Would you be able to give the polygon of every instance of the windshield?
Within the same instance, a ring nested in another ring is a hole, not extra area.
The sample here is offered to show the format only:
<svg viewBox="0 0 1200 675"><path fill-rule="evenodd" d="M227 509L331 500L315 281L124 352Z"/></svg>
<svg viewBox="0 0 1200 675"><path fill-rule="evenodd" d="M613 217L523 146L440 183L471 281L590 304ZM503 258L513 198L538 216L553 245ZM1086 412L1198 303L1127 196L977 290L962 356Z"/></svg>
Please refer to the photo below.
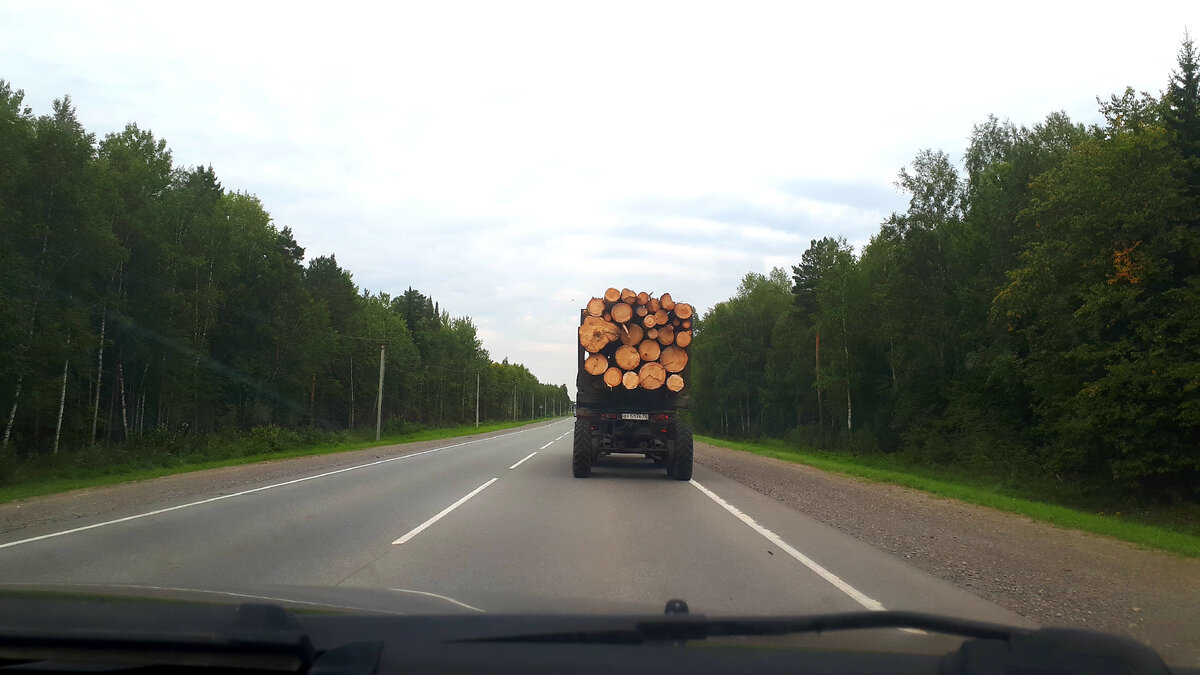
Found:
<svg viewBox="0 0 1200 675"><path fill-rule="evenodd" d="M1080 16L1063 8L849 7L465 3L335 6L312 12L269 5L0 6L0 582L18 588L96 587L115 593L192 593L410 613L656 613L675 597L708 616L909 610L1024 627L1069 626L1131 635L1178 663L1200 664L1200 414L1200 82L1194 5L1180 1L1133 15Z"/></svg>

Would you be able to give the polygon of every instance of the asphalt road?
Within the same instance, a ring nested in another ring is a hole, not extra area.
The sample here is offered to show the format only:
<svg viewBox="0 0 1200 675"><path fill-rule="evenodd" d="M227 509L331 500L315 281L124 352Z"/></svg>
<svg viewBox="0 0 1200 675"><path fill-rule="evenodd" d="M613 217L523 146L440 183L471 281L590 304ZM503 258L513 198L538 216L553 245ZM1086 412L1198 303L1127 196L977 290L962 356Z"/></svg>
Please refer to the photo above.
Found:
<svg viewBox="0 0 1200 675"><path fill-rule="evenodd" d="M694 612L713 614L796 614L885 608L924 611L1019 625L1030 622L697 464L692 482L674 481L641 457L617 456L596 467L590 479L573 479L570 468L571 419L470 440L447 440L430 449L189 497L12 530L0 536L0 581L43 584L80 583L219 589L277 586L338 586L435 594L484 611L641 609L659 613L669 598L685 598Z"/></svg>

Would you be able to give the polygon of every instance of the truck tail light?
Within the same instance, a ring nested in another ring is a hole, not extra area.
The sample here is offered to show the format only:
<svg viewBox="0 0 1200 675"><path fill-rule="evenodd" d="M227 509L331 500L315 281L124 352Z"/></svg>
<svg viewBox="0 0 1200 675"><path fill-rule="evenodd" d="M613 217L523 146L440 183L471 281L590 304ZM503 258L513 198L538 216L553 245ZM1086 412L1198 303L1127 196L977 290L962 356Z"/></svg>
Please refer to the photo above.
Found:
<svg viewBox="0 0 1200 675"><path fill-rule="evenodd" d="M657 413L652 416L652 419L662 421L669 420L669 414L665 413Z"/></svg>

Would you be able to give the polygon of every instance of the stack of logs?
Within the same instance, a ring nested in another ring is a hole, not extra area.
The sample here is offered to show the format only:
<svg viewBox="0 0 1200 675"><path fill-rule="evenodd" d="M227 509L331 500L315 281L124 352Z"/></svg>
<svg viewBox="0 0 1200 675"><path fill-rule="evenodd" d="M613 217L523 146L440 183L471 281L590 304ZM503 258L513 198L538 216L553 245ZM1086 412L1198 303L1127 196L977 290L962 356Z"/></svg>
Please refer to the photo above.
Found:
<svg viewBox="0 0 1200 675"><path fill-rule="evenodd" d="M608 288L603 296L589 301L579 332L580 345L589 354L584 362L584 370L592 376L600 376L608 387L615 388L656 390L665 385L668 390L679 393L684 387L683 371L688 361L688 348L692 339L693 308L686 303L676 303L667 292L657 298L646 292L637 293L628 289Z"/></svg>

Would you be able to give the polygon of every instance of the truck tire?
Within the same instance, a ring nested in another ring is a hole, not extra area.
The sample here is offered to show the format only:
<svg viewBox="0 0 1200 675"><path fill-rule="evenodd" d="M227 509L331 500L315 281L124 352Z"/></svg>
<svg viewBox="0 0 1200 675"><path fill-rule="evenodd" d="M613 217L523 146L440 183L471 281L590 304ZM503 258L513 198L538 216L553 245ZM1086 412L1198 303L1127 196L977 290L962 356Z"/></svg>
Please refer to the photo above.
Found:
<svg viewBox="0 0 1200 675"><path fill-rule="evenodd" d="M693 436L690 427L680 423L675 430L675 446L674 459L669 469L668 474L677 480L686 481L691 479L693 471Z"/></svg>
<svg viewBox="0 0 1200 675"><path fill-rule="evenodd" d="M573 474L575 478L585 478L590 476L591 470L591 440L589 430L587 425L578 420L575 424L572 462Z"/></svg>

